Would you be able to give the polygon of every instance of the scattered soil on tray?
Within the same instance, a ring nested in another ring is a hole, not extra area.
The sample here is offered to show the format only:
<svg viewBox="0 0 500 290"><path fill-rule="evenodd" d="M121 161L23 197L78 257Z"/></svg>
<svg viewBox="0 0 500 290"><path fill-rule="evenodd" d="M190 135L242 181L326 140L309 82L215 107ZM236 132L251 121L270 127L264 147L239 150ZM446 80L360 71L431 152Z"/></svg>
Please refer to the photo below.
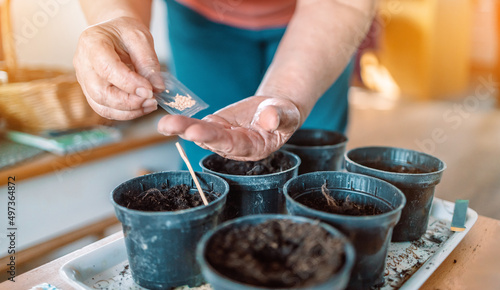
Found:
<svg viewBox="0 0 500 290"><path fill-rule="evenodd" d="M146 289L141 287L136 284L129 281L133 280L129 264L126 264L121 272L120 270L119 275L117 275L122 277L113 277L108 280L101 280L96 283L104 281L105 283L111 280L111 284L105 285L109 287L104 288L100 285L93 285L93 289L112 289L116 290L125 289ZM190 287L186 285L173 288L170 288L170 290L190 290L188 289L197 290L214 290L209 284L204 284L196 287ZM91 279L94 280L94 278Z"/></svg>
<svg viewBox="0 0 500 290"><path fill-rule="evenodd" d="M204 166L209 169L219 173L237 175L262 175L281 172L292 168L294 164L292 162L286 155L279 151L273 153L268 157L259 161L237 161L224 158L220 156L216 155L206 160Z"/></svg>
<svg viewBox="0 0 500 290"><path fill-rule="evenodd" d="M257 225L246 225L236 228L232 228L220 232L211 238L206 251L207 260L218 272L229 278L248 284L262 287L277 288L287 288L305 287L325 281L338 271L345 262L345 254L343 248L343 242L339 239L330 235L327 231L317 225L295 223L288 220L271 220Z"/></svg>
<svg viewBox="0 0 500 290"><path fill-rule="evenodd" d="M370 162L365 162L361 163L361 165L380 170L385 171L397 173L416 174L429 173L433 171L435 170L424 170L420 168L413 166L410 164L406 165L394 164L387 164L389 163L374 161L376 162L368 161Z"/></svg>
<svg viewBox="0 0 500 290"><path fill-rule="evenodd" d="M129 265L125 265L124 268L119 274L120 275L124 277L127 272L129 269Z"/></svg>
<svg viewBox="0 0 500 290"><path fill-rule="evenodd" d="M348 196L343 200L336 199L331 196L326 184L326 183L321 186L321 195L311 194L302 195L296 199L296 201L308 207L318 210L330 213L337 214L355 216L366 216L382 214L384 211L372 205L365 205L353 202Z"/></svg>
<svg viewBox="0 0 500 290"><path fill-rule="evenodd" d="M197 191L191 194L190 191L191 190L190 186L184 184L175 186L168 188L163 184L161 189L156 188L152 188L138 194L132 191L127 192L122 195L120 200L117 200L117 203L130 209L145 211L174 211L187 209L204 205L201 197ZM206 192L204 192L209 203L217 198L221 194Z"/></svg>

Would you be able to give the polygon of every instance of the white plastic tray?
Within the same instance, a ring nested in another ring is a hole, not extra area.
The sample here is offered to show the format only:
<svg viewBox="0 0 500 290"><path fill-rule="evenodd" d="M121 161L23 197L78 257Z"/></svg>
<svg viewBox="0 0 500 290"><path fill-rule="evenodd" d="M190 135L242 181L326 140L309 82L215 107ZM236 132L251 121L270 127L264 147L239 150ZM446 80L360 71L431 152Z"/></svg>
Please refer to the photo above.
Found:
<svg viewBox="0 0 500 290"><path fill-rule="evenodd" d="M419 288L439 266L459 243L477 220L477 213L469 208L467 213L466 230L462 232L453 232L449 230L454 208L454 203L434 198L428 229L426 233L420 240L414 242L390 243L385 276L385 283L380 289L401 289L406 290ZM122 238L101 247L91 252L78 257L64 264L59 271L63 278L70 284L78 289L144 289L133 282L128 265L124 240ZM212 289L207 285L191 289ZM188 287L180 287L176 289L189 289Z"/></svg>
<svg viewBox="0 0 500 290"><path fill-rule="evenodd" d="M450 231L450 227L454 208L454 203L437 198L434 198L431 210L427 231L418 241L411 242L391 243L389 247L388 256L386 262L385 283L380 289L400 289L404 290L415 289L419 289L423 284L447 257L460 242L475 223L478 217L477 213L468 207L465 226L467 228L461 232L454 232Z"/></svg>

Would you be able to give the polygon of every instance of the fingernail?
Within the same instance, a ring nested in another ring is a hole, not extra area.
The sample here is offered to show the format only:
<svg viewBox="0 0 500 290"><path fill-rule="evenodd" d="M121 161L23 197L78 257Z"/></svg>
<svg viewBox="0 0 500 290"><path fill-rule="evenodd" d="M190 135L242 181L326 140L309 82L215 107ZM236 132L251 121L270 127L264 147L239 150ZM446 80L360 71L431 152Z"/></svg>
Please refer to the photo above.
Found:
<svg viewBox="0 0 500 290"><path fill-rule="evenodd" d="M156 107L157 105L157 101L154 99L147 99L142 103L142 107L144 108L151 107Z"/></svg>
<svg viewBox="0 0 500 290"><path fill-rule="evenodd" d="M157 108L157 106L153 106L151 107L147 107L143 108L143 112L146 114L150 113L156 110Z"/></svg>
<svg viewBox="0 0 500 290"><path fill-rule="evenodd" d="M145 89L147 88L140 87L136 89L136 95L140 96L140 97L149 99L153 97L153 92L150 90Z"/></svg>

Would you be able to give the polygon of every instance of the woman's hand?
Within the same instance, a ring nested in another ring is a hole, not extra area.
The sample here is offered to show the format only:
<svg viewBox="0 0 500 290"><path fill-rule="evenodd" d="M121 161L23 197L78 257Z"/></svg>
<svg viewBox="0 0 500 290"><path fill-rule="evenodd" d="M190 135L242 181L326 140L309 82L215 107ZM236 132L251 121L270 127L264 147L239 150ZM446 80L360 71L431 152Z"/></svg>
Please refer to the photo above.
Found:
<svg viewBox="0 0 500 290"><path fill-rule="evenodd" d="M179 115L168 115L162 118L158 125L158 131L165 135L178 135L182 138L194 142L200 146L227 158L244 161L256 161L264 158L281 147L299 127L301 123L299 110L295 104L287 99L253 96L228 106L200 120L189 118Z"/></svg>
<svg viewBox="0 0 500 290"><path fill-rule="evenodd" d="M130 120L154 111L157 107L157 103L153 96L153 88L161 89L163 85L160 73L160 65L154 50L153 39L148 29L142 22L130 17L118 17L89 27L81 35L73 62L75 67L77 77L89 104L98 114L109 119L124 120Z"/></svg>

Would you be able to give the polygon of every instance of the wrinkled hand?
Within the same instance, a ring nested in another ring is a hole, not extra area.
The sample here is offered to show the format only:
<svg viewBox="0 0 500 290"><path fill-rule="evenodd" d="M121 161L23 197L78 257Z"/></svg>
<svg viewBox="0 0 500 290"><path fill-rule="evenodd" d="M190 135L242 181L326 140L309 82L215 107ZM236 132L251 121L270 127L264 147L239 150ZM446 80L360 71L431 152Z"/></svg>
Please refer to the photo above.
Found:
<svg viewBox="0 0 500 290"><path fill-rule="evenodd" d="M264 158L281 147L299 127L301 123L299 110L295 104L287 99L253 96L228 106L200 120L189 118L179 115L168 115L162 118L158 125L158 131L165 135L178 135L184 139L196 142L197 145L230 159L245 161L256 161Z"/></svg>
<svg viewBox="0 0 500 290"><path fill-rule="evenodd" d="M152 37L147 27L139 21L132 18L120 17L87 28L81 35L73 62L75 67L77 77L89 104L97 113L106 118L120 120L128 120L133 119L156 110L157 103L152 94L153 87L160 89L164 88L160 73L160 66L154 49Z"/></svg>

